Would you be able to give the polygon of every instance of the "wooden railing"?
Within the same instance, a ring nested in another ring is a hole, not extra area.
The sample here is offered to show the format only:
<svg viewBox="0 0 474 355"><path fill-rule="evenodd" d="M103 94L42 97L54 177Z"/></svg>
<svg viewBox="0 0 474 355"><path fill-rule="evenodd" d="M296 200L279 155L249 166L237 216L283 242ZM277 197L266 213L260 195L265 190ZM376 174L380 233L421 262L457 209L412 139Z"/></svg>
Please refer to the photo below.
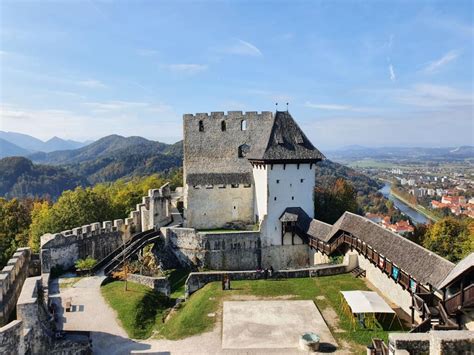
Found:
<svg viewBox="0 0 474 355"><path fill-rule="evenodd" d="M451 315L455 313L459 310L464 307L469 307L474 305L474 284L471 285L458 292L445 300L444 305L448 314Z"/></svg>

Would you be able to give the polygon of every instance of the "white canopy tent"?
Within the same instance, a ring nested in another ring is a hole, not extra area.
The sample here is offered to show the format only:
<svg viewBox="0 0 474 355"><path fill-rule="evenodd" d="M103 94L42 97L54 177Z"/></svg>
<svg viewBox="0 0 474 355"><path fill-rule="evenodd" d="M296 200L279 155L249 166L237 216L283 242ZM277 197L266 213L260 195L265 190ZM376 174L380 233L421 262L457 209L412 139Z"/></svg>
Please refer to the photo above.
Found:
<svg viewBox="0 0 474 355"><path fill-rule="evenodd" d="M341 291L347 303L351 309L353 313L395 313L391 307L375 292L369 291L361 291Z"/></svg>
<svg viewBox="0 0 474 355"><path fill-rule="evenodd" d="M397 318L402 329L403 329L403 326L395 311L375 292L369 291L363 291L357 290L355 291L340 291L345 302L342 302L342 309L351 317L354 330L358 321L364 328L374 328L376 325L376 314L383 314L382 322L387 314L392 315L392 321L390 322L389 329L392 327L393 321ZM355 319L352 315L356 315Z"/></svg>

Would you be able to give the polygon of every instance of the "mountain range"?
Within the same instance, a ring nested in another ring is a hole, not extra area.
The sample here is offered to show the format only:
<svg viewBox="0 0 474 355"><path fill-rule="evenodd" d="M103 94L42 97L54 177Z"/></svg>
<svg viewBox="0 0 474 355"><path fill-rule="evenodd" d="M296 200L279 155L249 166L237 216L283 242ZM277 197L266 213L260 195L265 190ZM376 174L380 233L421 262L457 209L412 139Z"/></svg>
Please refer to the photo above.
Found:
<svg viewBox="0 0 474 355"><path fill-rule="evenodd" d="M73 188L77 186L87 186L102 182L113 181L120 178L130 178L134 176L144 176L179 168L182 164L183 151L181 142L170 144L152 141L141 137L124 137L117 135L111 135L98 140L86 146L76 149L58 151L46 153L42 152L33 153L24 157L9 157L0 159L0 195L8 197L41 196L48 195L54 199L58 197L63 190Z"/></svg>
<svg viewBox="0 0 474 355"><path fill-rule="evenodd" d="M335 150L330 150L325 152L326 157L336 161L349 162L362 159L366 159L406 161L414 161L418 160L431 161L459 161L467 159L471 160L474 159L474 146L446 147L431 148L421 147L386 147L372 148L355 145L354 145Z"/></svg>
<svg viewBox="0 0 474 355"><path fill-rule="evenodd" d="M76 149L85 146L91 142L80 142L72 140L66 140L58 137L54 137L46 141L41 140L29 135L15 132L0 131L0 157L13 156L26 156L29 154L36 152L50 152L60 150ZM8 146L5 142L11 143Z"/></svg>

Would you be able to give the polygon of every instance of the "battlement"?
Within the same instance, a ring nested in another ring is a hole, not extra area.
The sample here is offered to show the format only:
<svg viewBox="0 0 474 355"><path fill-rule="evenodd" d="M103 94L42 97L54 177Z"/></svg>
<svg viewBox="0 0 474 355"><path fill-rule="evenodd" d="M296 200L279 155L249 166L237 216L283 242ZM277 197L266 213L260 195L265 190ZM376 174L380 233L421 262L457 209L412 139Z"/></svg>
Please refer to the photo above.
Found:
<svg viewBox="0 0 474 355"><path fill-rule="evenodd" d="M214 120L231 120L235 119L244 120L248 119L252 120L256 119L271 118L273 113L269 111L262 111L260 114L256 111L249 111L245 112L241 111L228 111L226 115L225 112L200 113L192 114L183 114L183 120L185 121Z"/></svg>
<svg viewBox="0 0 474 355"><path fill-rule="evenodd" d="M9 316L14 308L23 284L28 274L28 269L31 258L31 248L19 248L8 261L6 266L0 271L0 326L5 324Z"/></svg>
<svg viewBox="0 0 474 355"><path fill-rule="evenodd" d="M90 256L97 260L101 260L134 234L165 225L171 222L171 192L169 182L157 189L149 189L147 196L142 197L142 202L136 205L136 209L131 211L128 218L110 221L96 222L55 233L48 233L41 236L41 253L40 253L42 272L49 272L53 267L61 265L65 269L73 267L76 260Z"/></svg>

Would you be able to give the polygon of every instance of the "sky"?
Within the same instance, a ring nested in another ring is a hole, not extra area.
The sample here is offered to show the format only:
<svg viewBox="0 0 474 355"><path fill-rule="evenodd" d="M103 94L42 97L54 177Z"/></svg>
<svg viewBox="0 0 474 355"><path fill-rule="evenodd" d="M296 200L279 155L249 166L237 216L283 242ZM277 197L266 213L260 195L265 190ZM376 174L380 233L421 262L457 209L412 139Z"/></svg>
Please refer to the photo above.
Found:
<svg viewBox="0 0 474 355"><path fill-rule="evenodd" d="M316 147L325 150L356 144L370 147L385 146L447 146L474 145L474 10L472 1L358 1L352 0L312 1L73 1L21 1L0 0L0 130L26 133L45 140L54 136L81 141L95 139L111 134L136 135L171 143L182 138L182 114L217 111L275 111L277 105L283 111L289 102L289 110Z"/></svg>

